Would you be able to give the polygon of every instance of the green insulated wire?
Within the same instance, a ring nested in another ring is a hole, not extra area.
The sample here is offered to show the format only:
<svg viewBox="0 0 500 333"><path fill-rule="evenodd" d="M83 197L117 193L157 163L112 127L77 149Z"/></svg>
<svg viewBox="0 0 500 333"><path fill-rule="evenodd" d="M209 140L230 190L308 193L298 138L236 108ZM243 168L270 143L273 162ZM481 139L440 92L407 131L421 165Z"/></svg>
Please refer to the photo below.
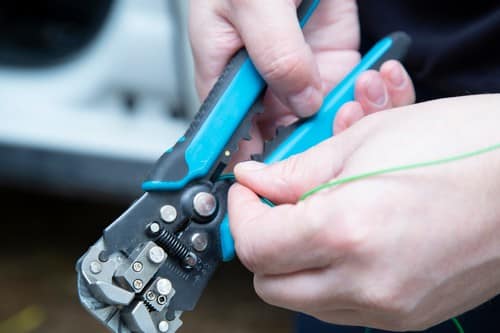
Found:
<svg viewBox="0 0 500 333"><path fill-rule="evenodd" d="M500 148L500 144L496 144L485 148L441 159L393 167L373 171L337 179L331 181L321 185L307 192L300 197L301 201L316 193L325 189L339 185L363 179L379 175L414 169L438 165L444 164L468 158L487 153Z"/></svg>
<svg viewBox="0 0 500 333"><path fill-rule="evenodd" d="M235 175L232 173L225 173L227 174L220 175L217 180L219 181L228 180L235 180ZM261 201L271 207L274 207L275 205L273 202L266 198L262 197L261 196Z"/></svg>
<svg viewBox="0 0 500 333"><path fill-rule="evenodd" d="M458 332L461 333L465 333L465 332L461 324L458 319L459 318L452 318L452 321L455 326L456 327Z"/></svg>
<svg viewBox="0 0 500 333"><path fill-rule="evenodd" d="M219 181L228 180L235 180L235 177L233 173L226 173L228 174L223 174L219 176L217 180Z"/></svg>

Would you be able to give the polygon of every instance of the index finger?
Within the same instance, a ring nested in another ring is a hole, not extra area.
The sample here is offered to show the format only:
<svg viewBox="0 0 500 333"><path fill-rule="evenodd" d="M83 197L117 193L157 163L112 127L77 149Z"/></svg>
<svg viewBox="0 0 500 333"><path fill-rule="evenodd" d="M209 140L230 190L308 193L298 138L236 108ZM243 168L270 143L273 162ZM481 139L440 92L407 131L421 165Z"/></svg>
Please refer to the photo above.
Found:
<svg viewBox="0 0 500 333"><path fill-rule="evenodd" d="M309 202L302 202L297 205L282 205L274 207L270 207L263 203L257 195L247 188L236 183L229 191L229 211L230 227L235 243L236 252L242 263L251 271L257 274L273 275L290 273L308 269L326 267L334 257L327 245L329 241L325 241L325 230L321 230L321 222L315 220L315 215L310 211Z"/></svg>

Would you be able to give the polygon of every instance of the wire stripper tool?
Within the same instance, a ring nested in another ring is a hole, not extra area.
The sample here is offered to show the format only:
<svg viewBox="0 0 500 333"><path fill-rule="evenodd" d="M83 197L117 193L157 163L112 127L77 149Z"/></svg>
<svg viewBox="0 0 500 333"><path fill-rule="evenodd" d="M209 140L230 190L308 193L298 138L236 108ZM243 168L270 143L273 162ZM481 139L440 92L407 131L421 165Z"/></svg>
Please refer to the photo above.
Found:
<svg viewBox="0 0 500 333"><path fill-rule="evenodd" d="M232 260L235 254L227 214L227 193L232 181L221 176L240 140L248 138L252 117L263 110L258 102L266 85L243 48L233 57L197 114L184 136L157 161L148 180L143 183L144 194L110 225L104 231L102 237L77 261L78 292L81 303L95 317L112 331L118 333L174 333L181 325L180 314L193 309L214 272L221 262ZM261 159L266 163L276 162L303 151L332 136L332 122L339 107L354 98L354 85L359 74L368 69L376 69L387 59L402 59L410 43L408 36L403 33L395 33L378 42L363 58L359 64L327 95L322 106L315 116L300 121L278 132L275 138L265 146ZM298 20L303 27L318 5L319 0L304 0L298 10Z"/></svg>

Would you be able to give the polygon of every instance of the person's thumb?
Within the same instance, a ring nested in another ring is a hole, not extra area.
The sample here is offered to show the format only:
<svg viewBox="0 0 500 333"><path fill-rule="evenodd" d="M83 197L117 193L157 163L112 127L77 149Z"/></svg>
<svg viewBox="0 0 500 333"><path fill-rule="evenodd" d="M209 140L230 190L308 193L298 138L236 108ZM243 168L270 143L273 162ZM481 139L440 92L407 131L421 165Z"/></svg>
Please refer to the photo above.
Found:
<svg viewBox="0 0 500 333"><path fill-rule="evenodd" d="M312 115L321 105L323 98L322 85L317 64L311 49L305 40L298 21L294 1L284 0L264 0L240 1L232 0L233 9L230 13L231 22L235 25L248 51L251 58L273 93L284 105L288 107L298 116L302 117Z"/></svg>
<svg viewBox="0 0 500 333"><path fill-rule="evenodd" d="M351 153L353 145L345 143L345 140L337 140L340 136L326 141L301 154L295 155L283 161L268 165L259 162L249 161L240 163L235 166L234 171L236 178L238 182L261 196L270 200L276 204L291 203L295 203L299 200L300 196L309 190L334 178L339 174L346 158Z"/></svg>

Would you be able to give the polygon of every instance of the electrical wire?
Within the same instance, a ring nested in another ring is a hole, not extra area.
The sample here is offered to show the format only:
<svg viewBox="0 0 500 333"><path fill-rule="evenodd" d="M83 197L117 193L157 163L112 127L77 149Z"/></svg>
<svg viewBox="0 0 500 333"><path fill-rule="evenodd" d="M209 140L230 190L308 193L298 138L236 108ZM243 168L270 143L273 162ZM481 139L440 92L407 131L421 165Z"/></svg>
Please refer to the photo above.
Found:
<svg viewBox="0 0 500 333"><path fill-rule="evenodd" d="M500 149L500 144L496 144L484 148L440 159L411 164L397 166L354 175L336 179L318 186L308 191L301 196L299 200L300 201L304 200L316 193L329 188L340 185L379 175L415 169L439 165L445 164L477 156L496 150ZM452 318L451 320L459 333L465 333L464 329L457 318ZM220 176L218 180L234 180L235 178L234 174L229 173ZM276 205L267 198L260 198L263 202L272 207ZM372 329L368 328L365 328L365 333L370 333Z"/></svg>
<svg viewBox="0 0 500 333"><path fill-rule="evenodd" d="M387 168L345 177L333 180L316 187L302 195L299 200L304 200L310 196L325 189L327 189L339 185L383 174L392 173L426 167L440 165L476 156L490 152L494 150L500 149L500 144L496 144L485 148L441 159L399 166Z"/></svg>
<svg viewBox="0 0 500 333"><path fill-rule="evenodd" d="M218 177L217 181L230 180L235 180L235 175L232 173L225 173L227 174L223 174Z"/></svg>
<svg viewBox="0 0 500 333"><path fill-rule="evenodd" d="M455 326L456 327L458 332L461 333L465 333L465 332L459 320L455 317L456 318L452 318L452 321Z"/></svg>

